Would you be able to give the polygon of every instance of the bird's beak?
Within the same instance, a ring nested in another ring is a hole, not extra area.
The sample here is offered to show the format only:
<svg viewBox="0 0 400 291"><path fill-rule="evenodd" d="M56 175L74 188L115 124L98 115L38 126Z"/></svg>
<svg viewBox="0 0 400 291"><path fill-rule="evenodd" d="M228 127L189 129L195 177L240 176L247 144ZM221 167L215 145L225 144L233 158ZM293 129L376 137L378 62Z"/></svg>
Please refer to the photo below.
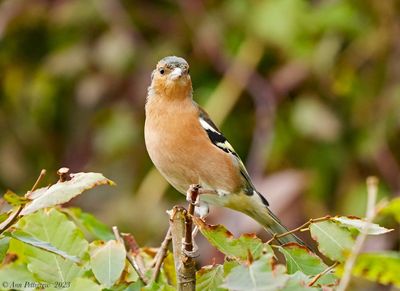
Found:
<svg viewBox="0 0 400 291"><path fill-rule="evenodd" d="M183 73L182 69L180 68L174 68L172 72L170 74L170 78L173 80L175 80L181 77Z"/></svg>

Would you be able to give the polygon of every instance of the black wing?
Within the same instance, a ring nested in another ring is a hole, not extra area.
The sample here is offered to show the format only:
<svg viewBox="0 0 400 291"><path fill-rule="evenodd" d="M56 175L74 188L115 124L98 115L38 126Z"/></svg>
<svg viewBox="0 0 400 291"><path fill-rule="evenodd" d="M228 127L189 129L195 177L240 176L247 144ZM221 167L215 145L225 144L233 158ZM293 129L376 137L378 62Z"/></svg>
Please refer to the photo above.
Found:
<svg viewBox="0 0 400 291"><path fill-rule="evenodd" d="M257 192L243 163L242 161L232 146L213 122L208 115L203 109L199 107L199 121L202 127L206 132L211 142L217 147L227 153L230 154L238 161L240 172L246 183L245 192L248 195L252 195L255 193L259 194L264 204L268 206L269 205L267 201L261 194Z"/></svg>

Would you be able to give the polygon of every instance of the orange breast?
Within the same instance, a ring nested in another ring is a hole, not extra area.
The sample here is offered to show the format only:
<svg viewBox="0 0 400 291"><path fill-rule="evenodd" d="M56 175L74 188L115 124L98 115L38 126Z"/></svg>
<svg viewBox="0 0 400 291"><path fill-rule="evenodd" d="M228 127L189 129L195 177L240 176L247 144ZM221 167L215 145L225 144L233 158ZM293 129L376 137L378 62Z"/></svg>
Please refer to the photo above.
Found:
<svg viewBox="0 0 400 291"><path fill-rule="evenodd" d="M211 143L206 133L201 126L198 119L197 109L189 98L187 101L169 102L160 110L157 101L149 102L146 106L145 139L148 152L154 164L166 179L180 192L185 193L190 184L198 184L207 189L220 190L231 193L237 193L241 187L241 179L236 160L230 154L226 153Z"/></svg>

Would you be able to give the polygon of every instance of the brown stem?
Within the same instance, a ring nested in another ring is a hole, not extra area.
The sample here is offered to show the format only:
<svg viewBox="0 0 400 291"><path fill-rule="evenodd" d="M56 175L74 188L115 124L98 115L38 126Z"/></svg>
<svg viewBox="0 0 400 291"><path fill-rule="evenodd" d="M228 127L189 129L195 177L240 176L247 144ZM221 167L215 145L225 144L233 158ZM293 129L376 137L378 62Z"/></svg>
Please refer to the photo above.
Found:
<svg viewBox="0 0 400 291"><path fill-rule="evenodd" d="M123 245L126 251L126 257L127 259L138 275L139 278L145 286L146 285L148 284L148 281L144 274L139 267L137 263L134 259L130 254L129 250L127 250L124 242L123 239L122 239L118 229L117 226L113 226L112 229L115 239Z"/></svg>
<svg viewBox="0 0 400 291"><path fill-rule="evenodd" d="M311 223L321 222L322 221L329 220L331 217L328 215L320 218L311 219L305 223L298 227L289 231L283 233L277 234L275 233L270 240L267 241L267 244L269 244L277 238L280 238L286 236L295 232L300 231L304 228L308 227Z"/></svg>
<svg viewBox="0 0 400 291"><path fill-rule="evenodd" d="M159 275L162 264L167 254L168 248L168 246L172 239L171 232L171 228L169 228L165 237L156 256L156 260L154 270L154 272L152 276L151 281L156 281L158 276Z"/></svg>
<svg viewBox="0 0 400 291"><path fill-rule="evenodd" d="M195 203L199 194L199 191L200 187L198 186L194 186L196 187L191 187L190 190L191 198L190 196L191 201L190 201L187 214L185 216L185 239L184 241L185 251L191 252L193 251L192 232L193 224L192 217L194 213L195 207Z"/></svg>
<svg viewBox="0 0 400 291"><path fill-rule="evenodd" d="M37 179L31 189L30 192L33 192L37 187L40 182L45 175L46 174L46 170L44 169L42 169Z"/></svg>
<svg viewBox="0 0 400 291"><path fill-rule="evenodd" d="M308 284L309 287L313 286L318 280L320 278L324 275L326 274L336 267L336 266L340 263L336 262L318 274L316 275L315 276Z"/></svg>
<svg viewBox="0 0 400 291"><path fill-rule="evenodd" d="M188 256L187 247L186 243L184 247L185 240L186 226L185 221L188 216L187 210L182 207L178 207L176 206L169 212L170 216L170 225L172 240L175 266L177 277L177 283L178 291L195 291L196 275L195 262L191 256Z"/></svg>
<svg viewBox="0 0 400 291"><path fill-rule="evenodd" d="M10 215L7 219L0 224L0 234L1 234L17 221L18 218L17 218L22 210L25 206L25 204L21 204L18 208L17 210L16 210L12 213ZM46 173L46 169L42 169L39 175L31 189L31 190L26 193L25 197L27 197L27 195L35 190L42 179Z"/></svg>
<svg viewBox="0 0 400 291"><path fill-rule="evenodd" d="M132 253L134 258L140 270L145 270L144 260L140 254L140 248L133 235L129 233L121 233L121 235L129 252Z"/></svg>

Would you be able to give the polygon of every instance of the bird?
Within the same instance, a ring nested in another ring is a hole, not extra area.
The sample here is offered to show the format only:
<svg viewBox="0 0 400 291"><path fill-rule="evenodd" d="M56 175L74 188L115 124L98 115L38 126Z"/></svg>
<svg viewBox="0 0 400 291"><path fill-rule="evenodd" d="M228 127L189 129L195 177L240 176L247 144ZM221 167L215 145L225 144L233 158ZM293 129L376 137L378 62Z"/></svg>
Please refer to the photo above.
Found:
<svg viewBox="0 0 400 291"><path fill-rule="evenodd" d="M165 179L179 192L188 196L192 187L200 187L201 191L198 203L198 214L202 217L207 216L209 204L232 209L248 215L260 224L282 245L294 242L305 246L304 242L292 233L276 238L277 234L287 233L288 229L283 225L275 214L270 210L268 201L255 187L244 164L232 146L207 114L193 99L192 81L189 72L189 64L184 58L175 56L167 56L160 60L151 74L151 82L148 88L145 109L145 116L144 135L146 148L152 162Z"/></svg>

